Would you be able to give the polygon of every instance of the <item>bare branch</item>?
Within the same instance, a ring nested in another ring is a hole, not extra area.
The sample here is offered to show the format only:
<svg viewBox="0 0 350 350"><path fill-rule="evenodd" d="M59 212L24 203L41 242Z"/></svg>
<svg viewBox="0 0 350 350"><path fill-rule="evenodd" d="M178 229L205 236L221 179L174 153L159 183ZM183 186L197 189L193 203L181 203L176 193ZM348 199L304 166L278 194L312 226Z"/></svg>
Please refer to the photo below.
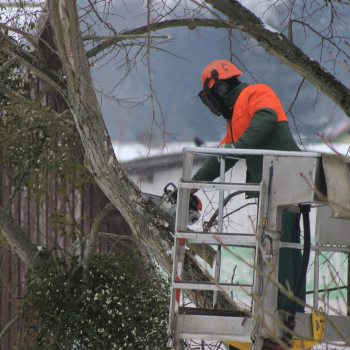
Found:
<svg viewBox="0 0 350 350"><path fill-rule="evenodd" d="M139 238L134 236L118 235L111 233L102 232L98 232L98 237L102 237L111 239L115 241L124 240L129 240L138 243L142 242L141 241Z"/></svg>
<svg viewBox="0 0 350 350"><path fill-rule="evenodd" d="M12 326L21 318L21 315L16 315L2 330L0 334L0 342L2 338L3 338L7 331L9 331Z"/></svg>
<svg viewBox="0 0 350 350"><path fill-rule="evenodd" d="M332 37L330 38L320 34L320 32L315 29L308 24L305 23L301 21L295 20L294 20L290 22L295 22L300 24L306 27L315 34L322 38L323 41L325 41L329 42L332 46L336 47L339 52L342 52L346 57L350 58L348 54L337 45L334 43L334 39Z"/></svg>
<svg viewBox="0 0 350 350"><path fill-rule="evenodd" d="M214 212L210 219L206 225L205 229L208 230L212 227L218 215L219 209L217 208ZM232 193L225 198L223 203L223 207L225 207L230 200L234 197L245 192L246 191L237 191Z"/></svg>
<svg viewBox="0 0 350 350"><path fill-rule="evenodd" d="M115 233L98 232L96 237L101 237L110 239L116 242L123 240L129 240L138 243L142 242L141 241L141 239L137 237L133 236L121 235L113 234ZM74 255L75 252L77 248L89 239L90 239L90 234L82 238L83 239L78 239L72 243L72 244L67 252L67 255L70 256Z"/></svg>
<svg viewBox="0 0 350 350"><path fill-rule="evenodd" d="M32 6L40 7L44 6L45 2L41 2L27 1L21 1L21 6L24 7L34 7ZM6 3L0 3L0 6L14 8L19 7L19 4L16 2L8 2Z"/></svg>
<svg viewBox="0 0 350 350"><path fill-rule="evenodd" d="M118 41L128 39L147 39L148 37L149 36L140 35L136 35L122 35L108 36L88 35L84 36L83 39L84 41L93 40L116 40ZM153 39L170 39L170 36L154 35L149 37L151 37Z"/></svg>
<svg viewBox="0 0 350 350"><path fill-rule="evenodd" d="M288 111L285 112L285 114L288 114L291 110L296 101L299 94L301 88L305 80L305 78L303 78L301 82L302 83L300 83L295 96L290 107L289 107Z"/></svg>
<svg viewBox="0 0 350 350"><path fill-rule="evenodd" d="M89 268L89 264L91 260L93 250L95 246L96 240L98 235L98 231L102 221L110 211L114 209L115 207L111 202L104 207L96 217L93 224L91 229L90 234L82 263L85 270L84 274L84 278L85 278Z"/></svg>
<svg viewBox="0 0 350 350"><path fill-rule="evenodd" d="M150 30L154 31L172 27L187 26L192 29L197 26L205 27L224 28L238 28L256 40L261 47L306 79L341 108L348 117L350 117L350 91L330 73L325 70L319 63L311 59L281 33L271 32L264 23L251 12L238 2L234 1L220 0L207 0L206 3L211 5L216 9L229 17L229 21L217 20L193 19L187 19L171 20L157 23L150 26ZM90 58L121 41L122 39L113 38L107 40L94 48L87 52L87 57ZM147 25L133 30L124 33L124 35L147 33Z"/></svg>
<svg viewBox="0 0 350 350"><path fill-rule="evenodd" d="M150 31L154 32L155 31L164 29L168 28L179 27L187 27L192 30L197 27L202 27L225 28L232 28L232 25L220 20L206 19L176 19L162 22L154 23L150 24ZM87 57L90 58L95 56L112 46L125 39L126 38L113 37L98 45L89 51L87 53ZM123 33L123 36L147 34L147 26L143 26Z"/></svg>

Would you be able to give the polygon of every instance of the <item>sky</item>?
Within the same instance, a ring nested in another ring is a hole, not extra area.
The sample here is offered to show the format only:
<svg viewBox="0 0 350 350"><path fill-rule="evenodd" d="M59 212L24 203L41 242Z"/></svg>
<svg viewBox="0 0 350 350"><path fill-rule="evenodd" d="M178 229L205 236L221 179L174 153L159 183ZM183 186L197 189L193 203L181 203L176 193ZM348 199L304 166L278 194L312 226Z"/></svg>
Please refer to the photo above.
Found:
<svg viewBox="0 0 350 350"><path fill-rule="evenodd" d="M225 136L226 128L224 118L213 116L196 95L202 89L200 76L205 66L214 60L223 59L230 60L228 31L224 30L200 28L193 30L186 28L174 28L159 31L155 34L170 35L170 40L159 39L157 47L151 50L150 61L156 125L152 123L153 114L150 99L150 86L146 50L141 50L137 56L133 56L139 47L127 47L131 65L137 61L135 68L129 73L122 64L126 50L121 47L116 56L110 55L98 62L92 69L96 87L100 92L100 101L106 124L113 141L126 142L140 142L149 147L162 147L164 139L168 142L190 142L197 136L206 142L218 142ZM243 71L242 81L252 84L257 82L269 85L280 99L285 110L289 109L299 88L302 78L273 57L268 55L252 41L242 41L239 31L233 31L234 38L231 42L234 63ZM291 129L296 139L300 136L304 142L317 142L317 133L332 133L348 122L348 118L330 101L306 81L300 89L299 96L292 109L295 119L288 115ZM112 11L115 15L108 18L121 31L146 25L146 10L142 2L134 1L125 2L127 8L120 2L115 2ZM256 7L256 2L251 0L242 2L260 16L267 25L287 33L285 26L281 25L286 11L281 7L264 12L271 2L260 2ZM295 23L293 29L295 43L314 59L318 58L320 54L316 38L310 34L305 35L301 26ZM313 25L318 29L326 25L329 14L325 9ZM323 52L323 64L330 70L335 59L327 52ZM337 67L338 77L350 86L350 74ZM187 10L184 5L178 11L178 15L193 8L193 3L187 2ZM128 99L128 101L115 102L115 99ZM101 94L114 96L108 100ZM132 108L133 101L137 105ZM127 72L127 77L121 82ZM160 129L156 124L162 125Z"/></svg>

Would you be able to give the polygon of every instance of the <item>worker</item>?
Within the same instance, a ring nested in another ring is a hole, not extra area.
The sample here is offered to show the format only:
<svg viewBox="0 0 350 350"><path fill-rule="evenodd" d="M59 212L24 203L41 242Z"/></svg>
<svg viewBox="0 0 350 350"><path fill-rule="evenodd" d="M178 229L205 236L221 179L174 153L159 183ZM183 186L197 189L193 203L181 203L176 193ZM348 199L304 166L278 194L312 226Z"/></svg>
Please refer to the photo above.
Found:
<svg viewBox="0 0 350 350"><path fill-rule="evenodd" d="M217 116L222 116L227 124L227 134L218 147L242 149L261 149L287 151L300 151L291 134L287 118L279 100L271 88L263 84L249 85L238 80L243 73L231 62L220 60L211 63L204 70L202 74L202 90L199 94L200 100ZM279 282L286 288L294 289L297 282L302 261L301 250L281 248L279 255ZM300 243L300 230L299 226L300 214L284 212L282 219L281 241L296 243ZM220 176L220 163L217 156L210 156L192 178L193 181L212 181ZM260 183L262 179L262 170L263 156L245 156L247 169L246 176L246 181L250 183ZM279 292L278 303L278 308L289 312L292 301L283 294ZM226 171L233 167L237 160L226 159ZM246 192L246 198L258 198L258 192ZM305 282L300 298L305 301ZM298 305L298 312L304 312L304 306Z"/></svg>

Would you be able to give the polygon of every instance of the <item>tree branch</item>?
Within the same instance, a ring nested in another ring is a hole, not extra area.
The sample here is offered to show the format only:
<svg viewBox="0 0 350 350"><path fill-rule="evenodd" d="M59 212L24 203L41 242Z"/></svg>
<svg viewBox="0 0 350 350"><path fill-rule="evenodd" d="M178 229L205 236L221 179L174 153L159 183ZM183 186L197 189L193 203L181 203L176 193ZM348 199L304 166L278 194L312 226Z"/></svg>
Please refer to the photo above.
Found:
<svg viewBox="0 0 350 350"><path fill-rule="evenodd" d="M12 249L16 252L22 261L29 267L38 266L45 262L48 258L48 253L44 250L38 250L38 247L33 243L22 229L18 226L10 215L0 206L0 227Z"/></svg>
<svg viewBox="0 0 350 350"><path fill-rule="evenodd" d="M117 242L121 240L129 240L138 243L142 242L141 241L141 239L137 237L133 236L121 235L113 234L115 233L98 232L96 237L100 237L107 238L113 240ZM90 234L81 239L81 240L78 239L72 243L67 252L67 255L71 256L74 255L75 250L79 247L78 246L82 244L89 239L90 239Z"/></svg>
<svg viewBox="0 0 350 350"><path fill-rule="evenodd" d="M0 28L19 34L29 42L35 49L36 54L39 56L40 60L44 62L45 61L44 56L41 50L35 37L34 36L19 29L13 26L8 26L2 23L0 23Z"/></svg>
<svg viewBox="0 0 350 350"><path fill-rule="evenodd" d="M208 230L213 226L214 222L218 215L219 209L220 208L217 208L206 225L205 229ZM225 198L223 203L223 207L225 207L230 200L234 197L245 192L246 191L237 191L230 194Z"/></svg>
<svg viewBox="0 0 350 350"><path fill-rule="evenodd" d="M170 28L179 27L187 27L192 30L198 27L230 28L233 26L225 22L220 20L206 19L175 19L156 23L152 23L149 28L152 32L159 30ZM131 36L136 36L146 34L148 29L146 24L146 26L140 27L139 28L124 32L123 35L111 37L111 38L98 45L89 51L87 53L87 57L90 58L95 56L101 52L118 43L126 39Z"/></svg>
<svg viewBox="0 0 350 350"><path fill-rule="evenodd" d="M14 56L12 57L3 64L0 68L0 73L1 73L9 69L17 60L16 56Z"/></svg>
<svg viewBox="0 0 350 350"><path fill-rule="evenodd" d="M4 93L6 95L11 99L21 104L22 105L27 107L30 108L38 109L38 108L40 105L41 104L37 102L21 96L16 93L4 85L2 84L0 84L0 91Z"/></svg>
<svg viewBox="0 0 350 350"><path fill-rule="evenodd" d="M36 96L35 98L35 102L40 102L45 96L48 91L52 89L52 86L49 84L45 84L40 91Z"/></svg>
<svg viewBox="0 0 350 350"><path fill-rule="evenodd" d="M183 26L187 26L191 29L198 27L231 28L238 28L256 40L260 46L303 77L329 98L350 118L350 90L345 86L330 73L325 70L319 63L311 59L281 33L272 32L268 28L261 20L237 1L221 0L206 0L206 3L211 5L229 18L229 21L217 20L195 19L183 19L166 21L157 23L149 27L151 31ZM108 48L123 40L122 38L114 37L109 39L87 52L87 57L90 58L95 56L99 53ZM124 33L122 35L131 35L147 33L147 25Z"/></svg>
<svg viewBox="0 0 350 350"><path fill-rule="evenodd" d="M94 222L91 228L90 235L84 255L82 263L85 270L84 275L84 280L86 276L85 276L88 272L93 250L95 246L96 240L98 235L98 231L102 221L111 210L115 209L115 206L111 203L109 203L101 210L99 214L95 217Z"/></svg>
<svg viewBox="0 0 350 350"><path fill-rule="evenodd" d="M0 334L0 342L4 336L9 329L21 318L21 315L16 315L2 330Z"/></svg>
<svg viewBox="0 0 350 350"><path fill-rule="evenodd" d="M148 37L149 36L140 35L127 35L121 34L123 35L108 36L88 35L84 36L83 39L84 41L93 40L116 40L135 39L147 39ZM170 36L154 35L149 37L151 37L153 39L160 39L158 38L165 39L170 39Z"/></svg>
<svg viewBox="0 0 350 350"><path fill-rule="evenodd" d="M19 3L22 7L31 7L35 6L40 7L45 5L45 2L40 2L36 3L32 1L21 1L20 3L13 1L14 2L0 3L0 6L13 8L18 7L19 7Z"/></svg>
<svg viewBox="0 0 350 350"><path fill-rule="evenodd" d="M47 67L46 64L38 60L36 56L31 53L24 50L17 43L4 33L0 33L0 50L5 52L11 56L15 55L20 64L32 71L35 74L51 85L54 88L65 98L66 94L63 88L63 81L59 74L52 70Z"/></svg>
<svg viewBox="0 0 350 350"><path fill-rule="evenodd" d="M325 70L319 63L311 59L281 33L273 32L267 29L268 27L258 18L237 1L221 0L206 0L206 3L211 5L217 10L228 16L230 23L236 26L256 40L261 47L274 56L287 66L292 69L307 80L325 95L331 99L338 107L342 109L347 116L350 117L350 90L345 86L330 73Z"/></svg>

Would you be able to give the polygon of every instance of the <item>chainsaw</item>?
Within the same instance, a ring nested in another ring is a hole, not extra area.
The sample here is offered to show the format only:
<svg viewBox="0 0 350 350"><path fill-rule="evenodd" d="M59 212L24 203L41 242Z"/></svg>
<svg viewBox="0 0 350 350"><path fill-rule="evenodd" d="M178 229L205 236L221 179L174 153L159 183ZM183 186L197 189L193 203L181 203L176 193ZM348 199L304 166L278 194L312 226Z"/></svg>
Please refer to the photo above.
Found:
<svg viewBox="0 0 350 350"><path fill-rule="evenodd" d="M172 183L168 183L164 188L163 192L164 192L162 196L155 195L146 193L142 193L142 196L149 201L155 204L156 208L160 208L169 214L175 216L177 207L177 187ZM188 225L193 225L198 221L201 216L200 212L202 209L202 204L199 198L191 193L190 197L188 217Z"/></svg>

